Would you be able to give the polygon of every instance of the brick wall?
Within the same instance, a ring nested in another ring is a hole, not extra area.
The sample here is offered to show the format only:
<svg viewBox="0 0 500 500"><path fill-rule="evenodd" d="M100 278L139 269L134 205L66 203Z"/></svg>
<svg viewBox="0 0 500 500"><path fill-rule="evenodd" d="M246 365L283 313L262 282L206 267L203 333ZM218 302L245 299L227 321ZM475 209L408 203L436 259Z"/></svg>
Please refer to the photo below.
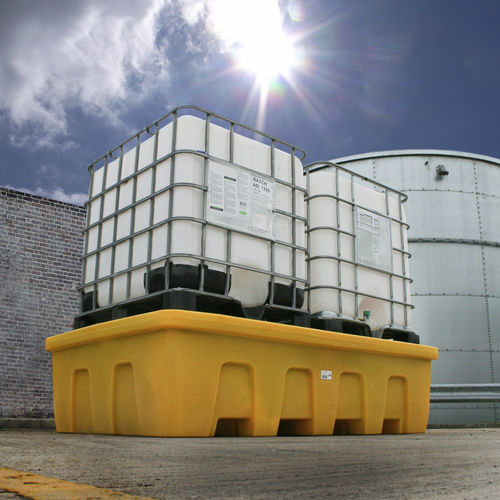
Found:
<svg viewBox="0 0 500 500"><path fill-rule="evenodd" d="M0 417L53 417L51 359L44 346L46 337L72 329L72 321L79 308L77 287L81 280L81 268L79 258L82 248L82 231L85 220L85 208L4 188L0 188Z"/></svg>

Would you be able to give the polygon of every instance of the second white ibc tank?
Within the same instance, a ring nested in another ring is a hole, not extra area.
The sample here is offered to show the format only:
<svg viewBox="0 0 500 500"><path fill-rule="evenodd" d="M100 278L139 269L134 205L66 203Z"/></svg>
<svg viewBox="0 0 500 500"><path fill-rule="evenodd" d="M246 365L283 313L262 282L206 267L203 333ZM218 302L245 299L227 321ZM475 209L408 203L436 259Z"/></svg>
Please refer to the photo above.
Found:
<svg viewBox="0 0 500 500"><path fill-rule="evenodd" d="M390 188L368 180L332 163L318 163L307 167L309 199L309 252L310 314L328 317L333 316L366 321L374 332L381 334L385 328L408 329L410 318L410 283L406 217L402 204L406 196Z"/></svg>

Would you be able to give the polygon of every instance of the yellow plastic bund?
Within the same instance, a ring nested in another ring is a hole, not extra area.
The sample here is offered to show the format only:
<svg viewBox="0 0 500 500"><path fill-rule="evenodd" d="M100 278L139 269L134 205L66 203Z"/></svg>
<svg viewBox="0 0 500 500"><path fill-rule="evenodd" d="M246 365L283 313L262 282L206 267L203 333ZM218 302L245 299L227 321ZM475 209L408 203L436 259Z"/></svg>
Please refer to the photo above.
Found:
<svg viewBox="0 0 500 500"><path fill-rule="evenodd" d="M48 338L45 347L52 353L55 419L57 432L93 433L152 436L249 436L414 433L424 433L428 422L431 360L437 359L437 349L433 347L350 335L221 315L179 310L162 310L90 326Z"/></svg>

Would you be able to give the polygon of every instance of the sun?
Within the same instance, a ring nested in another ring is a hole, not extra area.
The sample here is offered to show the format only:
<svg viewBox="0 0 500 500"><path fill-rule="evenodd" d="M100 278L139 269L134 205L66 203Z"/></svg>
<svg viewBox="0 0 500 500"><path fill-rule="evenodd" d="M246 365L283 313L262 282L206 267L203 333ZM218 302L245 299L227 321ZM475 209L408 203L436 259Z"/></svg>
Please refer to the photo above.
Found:
<svg viewBox="0 0 500 500"><path fill-rule="evenodd" d="M280 30L275 30L266 34L262 33L258 36L253 37L244 41L234 52L237 69L255 74L256 80L259 86L264 89L268 87L272 82L280 76L289 76L290 72L297 63L297 54L292 39L288 37Z"/></svg>
<svg viewBox="0 0 500 500"><path fill-rule="evenodd" d="M280 8L279 0L212 0L210 18L213 30L223 42L227 50L231 53L234 63L234 69L254 74L258 85L263 89L267 88L272 81L281 75L285 75L289 73L297 61L296 52L292 38L284 32L283 25L285 13Z"/></svg>
<svg viewBox="0 0 500 500"><path fill-rule="evenodd" d="M253 76L253 84L249 92L243 113L244 117L252 114L252 110L256 109L256 128L264 128L269 98L289 87L295 91L298 85L296 75L306 67L304 53L297 48L302 42L303 36L296 28L293 35L287 32L285 25L286 20L294 22L300 20L302 9L296 8L292 11L280 8L280 0L210 0L210 14L208 20L211 29L222 43L223 50L231 56L232 63L225 74L236 72ZM290 6L300 7L299 0L290 1Z"/></svg>

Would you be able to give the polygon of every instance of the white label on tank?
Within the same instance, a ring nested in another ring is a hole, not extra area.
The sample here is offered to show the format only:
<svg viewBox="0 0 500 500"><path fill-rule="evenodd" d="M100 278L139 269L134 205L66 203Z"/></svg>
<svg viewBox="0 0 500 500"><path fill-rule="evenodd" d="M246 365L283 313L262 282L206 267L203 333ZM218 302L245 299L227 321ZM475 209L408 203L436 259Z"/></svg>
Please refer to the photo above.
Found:
<svg viewBox="0 0 500 500"><path fill-rule="evenodd" d="M357 259L358 262L387 271L392 270L392 249L390 229L390 222L388 218L357 207L356 210L356 237Z"/></svg>
<svg viewBox="0 0 500 500"><path fill-rule="evenodd" d="M321 380L332 380L332 371L330 370L321 370Z"/></svg>
<svg viewBox="0 0 500 500"><path fill-rule="evenodd" d="M208 173L207 214L207 221L225 227L238 229L255 235L274 238L272 225L275 190L275 181L269 177L265 177L235 166L209 161Z"/></svg>

